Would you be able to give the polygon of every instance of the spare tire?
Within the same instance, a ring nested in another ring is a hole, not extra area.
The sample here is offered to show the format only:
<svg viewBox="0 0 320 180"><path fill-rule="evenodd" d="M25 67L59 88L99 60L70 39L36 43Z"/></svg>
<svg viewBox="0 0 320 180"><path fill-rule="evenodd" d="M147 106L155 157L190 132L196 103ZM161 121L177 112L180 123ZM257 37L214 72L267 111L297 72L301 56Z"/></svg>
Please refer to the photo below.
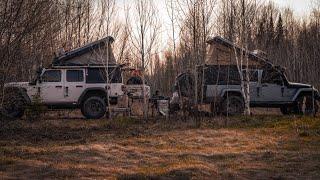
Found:
<svg viewBox="0 0 320 180"><path fill-rule="evenodd" d="M194 97L194 91L195 93L194 86L194 79L192 74L190 73L183 73L176 78L175 89L182 97L186 97L190 98Z"/></svg>
<svg viewBox="0 0 320 180"><path fill-rule="evenodd" d="M11 92L10 93L10 94L5 97L4 100L3 108L1 110L1 114L6 117L12 119L16 119L21 118L24 114L26 103L22 96L17 92L15 91Z"/></svg>

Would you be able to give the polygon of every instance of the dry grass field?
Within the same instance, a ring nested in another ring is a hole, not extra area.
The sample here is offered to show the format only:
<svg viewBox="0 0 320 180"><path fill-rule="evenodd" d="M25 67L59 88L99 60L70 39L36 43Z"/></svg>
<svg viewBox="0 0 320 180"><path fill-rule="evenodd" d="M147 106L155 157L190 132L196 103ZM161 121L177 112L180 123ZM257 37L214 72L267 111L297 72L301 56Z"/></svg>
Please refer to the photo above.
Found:
<svg viewBox="0 0 320 180"><path fill-rule="evenodd" d="M51 113L47 118L34 122L29 122L25 120L5 121L0 122L0 173L1 179L131 179L320 179L320 118L296 117L284 117L276 115L258 115L248 118L243 117L223 118L207 118L196 120L185 118L172 117L168 120L159 118L147 121L125 118L117 118L112 121L108 120L95 120L91 121L83 119L76 113L65 114Z"/></svg>

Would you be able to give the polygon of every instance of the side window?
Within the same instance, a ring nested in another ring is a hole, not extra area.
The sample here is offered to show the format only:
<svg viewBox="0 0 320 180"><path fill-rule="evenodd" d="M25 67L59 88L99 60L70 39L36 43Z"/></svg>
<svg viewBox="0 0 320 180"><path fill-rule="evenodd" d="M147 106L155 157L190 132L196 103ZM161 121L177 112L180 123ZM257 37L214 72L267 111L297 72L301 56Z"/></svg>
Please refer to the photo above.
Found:
<svg viewBox="0 0 320 180"><path fill-rule="evenodd" d="M250 81L253 82L258 82L259 78L258 77L259 75L258 70L254 70L250 72Z"/></svg>
<svg viewBox="0 0 320 180"><path fill-rule="evenodd" d="M42 76L42 81L45 82L61 82L61 71L59 70L47 70Z"/></svg>
<svg viewBox="0 0 320 180"><path fill-rule="evenodd" d="M67 82L83 82L84 78L83 74L83 70L67 70Z"/></svg>
<svg viewBox="0 0 320 180"><path fill-rule="evenodd" d="M120 68L109 68L109 79L111 83L122 83L122 72Z"/></svg>
<svg viewBox="0 0 320 180"><path fill-rule="evenodd" d="M88 83L105 83L107 80L104 75L105 74L103 70L98 68L90 68L89 67L87 76L86 81Z"/></svg>
<svg viewBox="0 0 320 180"><path fill-rule="evenodd" d="M239 73L236 66L213 66L205 69L205 84L208 85L236 85L240 84L240 78Z"/></svg>
<svg viewBox="0 0 320 180"><path fill-rule="evenodd" d="M86 81L86 83L105 83L107 82L107 78L106 73L104 68L89 68L88 71ZM122 83L122 73L120 68L109 68L109 82L112 83Z"/></svg>
<svg viewBox="0 0 320 180"><path fill-rule="evenodd" d="M251 68L248 72L249 74L249 78L250 82L258 82L258 70L251 70ZM247 70L243 70L243 77L244 75L243 79L246 80L246 76Z"/></svg>
<svg viewBox="0 0 320 180"><path fill-rule="evenodd" d="M263 71L262 78L262 83L266 83L273 84L283 85L283 80L281 75L278 71L272 70L265 70L267 71Z"/></svg>

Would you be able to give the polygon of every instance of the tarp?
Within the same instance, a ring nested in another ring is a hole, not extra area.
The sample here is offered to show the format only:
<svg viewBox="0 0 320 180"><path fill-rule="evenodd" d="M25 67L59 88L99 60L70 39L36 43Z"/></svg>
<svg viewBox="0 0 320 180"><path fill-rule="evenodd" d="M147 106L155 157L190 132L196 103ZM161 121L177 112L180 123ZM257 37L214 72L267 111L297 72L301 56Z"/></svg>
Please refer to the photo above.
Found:
<svg viewBox="0 0 320 180"><path fill-rule="evenodd" d="M114 41L113 37L108 36L108 37L102 39L91 43L84 46L65 53L59 56L54 58L53 62L53 66L85 66L89 65L94 66L99 65L116 64L116 59L115 59L111 45Z"/></svg>

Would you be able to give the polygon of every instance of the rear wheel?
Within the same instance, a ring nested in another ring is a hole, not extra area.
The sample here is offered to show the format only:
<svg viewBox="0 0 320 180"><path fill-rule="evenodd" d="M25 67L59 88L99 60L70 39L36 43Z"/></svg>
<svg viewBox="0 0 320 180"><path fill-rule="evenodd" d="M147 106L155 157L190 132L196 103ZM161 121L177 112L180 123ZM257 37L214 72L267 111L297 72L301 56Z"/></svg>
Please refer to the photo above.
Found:
<svg viewBox="0 0 320 180"><path fill-rule="evenodd" d="M102 98L100 97L88 97L83 103L81 110L82 114L88 119L99 119L105 116L106 112L106 104Z"/></svg>
<svg viewBox="0 0 320 180"><path fill-rule="evenodd" d="M242 97L237 96L233 95L230 95L224 99L221 105L221 113L224 115L234 116L237 115L242 115L244 112L244 101Z"/></svg>
<svg viewBox="0 0 320 180"><path fill-rule="evenodd" d="M280 109L281 113L284 115L290 115L292 112L292 107L284 106L283 105Z"/></svg>

